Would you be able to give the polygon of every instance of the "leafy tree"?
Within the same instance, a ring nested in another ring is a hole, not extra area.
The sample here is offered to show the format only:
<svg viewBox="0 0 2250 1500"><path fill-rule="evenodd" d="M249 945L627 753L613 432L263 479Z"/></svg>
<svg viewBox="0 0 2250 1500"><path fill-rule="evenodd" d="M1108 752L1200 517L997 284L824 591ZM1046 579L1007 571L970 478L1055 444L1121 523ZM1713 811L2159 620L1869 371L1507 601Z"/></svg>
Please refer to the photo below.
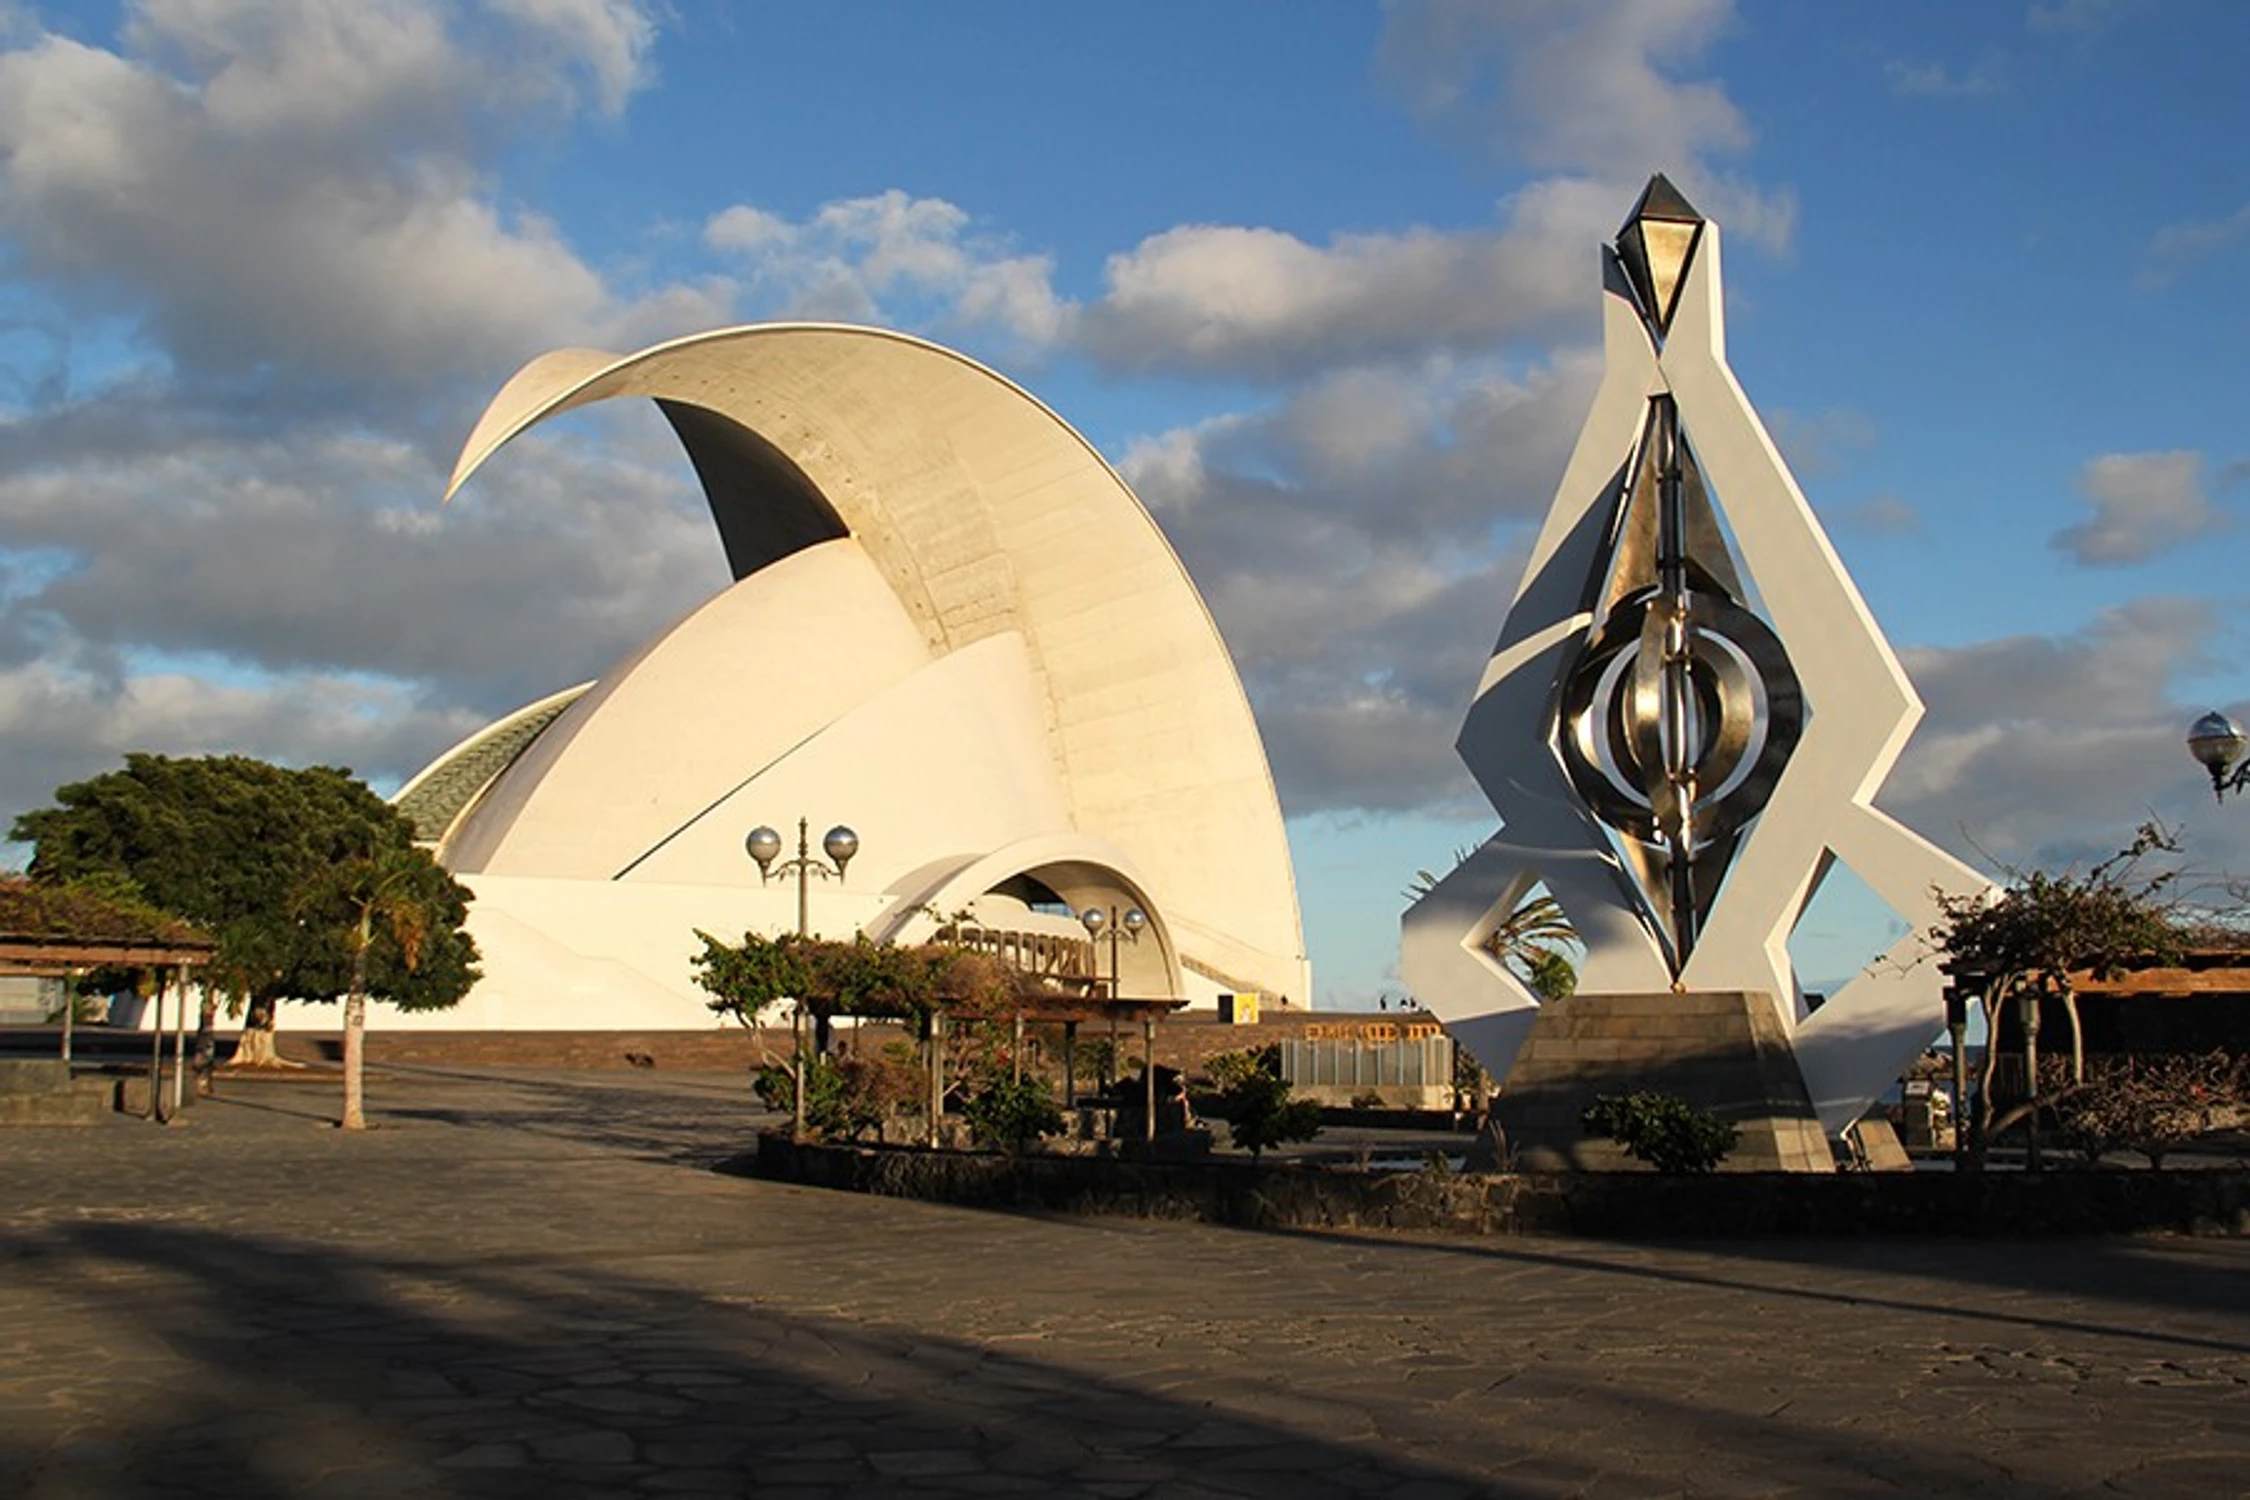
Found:
<svg viewBox="0 0 2250 1500"><path fill-rule="evenodd" d="M993 1079L969 1101L964 1113L975 1141L1019 1152L1046 1135L1058 1134L1064 1127L1064 1118L1044 1080L1033 1075L1016 1076L1003 1074Z"/></svg>
<svg viewBox="0 0 2250 1500"><path fill-rule="evenodd" d="M120 769L57 789L55 806L19 815L10 836L36 847L30 874L43 883L102 877L124 881L153 907L196 923L211 934L219 948L207 968L201 1034L208 1037L220 994L245 1011L239 1062L278 1064L272 1041L274 1007L281 999L334 1000L352 992L359 971L361 993L413 1010L454 1004L476 979L474 944L463 929L468 894L414 846L412 825L347 771L327 766L294 771L242 756L182 758L136 753ZM335 872L356 862L395 858L418 866L414 886L432 905L414 962L409 965L393 924L378 922L367 947L356 955L348 936L357 926L347 909L322 905L305 893L318 882L337 894Z"/></svg>
<svg viewBox="0 0 2250 1500"><path fill-rule="evenodd" d="M1563 950L1580 946L1578 937L1565 912L1550 893L1535 888L1478 945L1544 1000L1561 1000L1575 991L1576 971ZM1402 894L1410 901L1420 900L1436 887L1439 877L1427 870L1419 870ZM1455 867L1466 861L1474 851L1456 849Z"/></svg>
<svg viewBox="0 0 2250 1500"><path fill-rule="evenodd" d="M1265 1150L1288 1142L1312 1140L1322 1129L1320 1107L1316 1101L1292 1099L1290 1085L1281 1077L1278 1046L1250 1050L1257 1064L1234 1074L1234 1080L1223 1088L1219 1100L1234 1144L1251 1152L1255 1164Z"/></svg>
<svg viewBox="0 0 2250 1500"><path fill-rule="evenodd" d="M947 1021L943 1058L946 1078L977 1087L1011 1071L1016 988L1013 973L991 955L941 942L908 947L875 942L861 934L848 941L746 933L739 944L729 944L698 930L704 949L690 960L696 982L711 992L710 1009L752 1026L758 1011L780 999L796 999L818 1019L846 1015L897 1019L913 1024L928 1044L937 1032L932 1020L942 1013ZM806 1085L807 1126L822 1097L812 1081Z"/></svg>
<svg viewBox="0 0 2250 1500"><path fill-rule="evenodd" d="M1737 1129L1709 1112L1696 1109L1673 1095L1638 1091L1628 1095L1600 1095L1582 1112L1581 1125L1590 1134L1615 1139L1631 1158L1646 1162L1663 1173L1707 1173L1713 1171L1737 1142Z"/></svg>
<svg viewBox="0 0 2250 1500"><path fill-rule="evenodd" d="M2070 1029L2069 1081L2074 1088L2086 1082L2085 1052L2074 975L2109 976L2136 962L2176 962L2183 935L2164 896L2177 872L2143 873L2142 864L2152 854L2177 850L2176 841L2160 826L2149 822L2124 849L2084 871L2014 873L1999 893L1937 894L1941 917L1930 933L1949 973L1979 996L1988 1038L1997 1037L2006 1006L2022 997L2056 996ZM2027 1115L2033 1106L2027 1101L1996 1117L1991 1091L1998 1049L1988 1044L1978 1090L1976 1138L1980 1144Z"/></svg>
<svg viewBox="0 0 2250 1500"><path fill-rule="evenodd" d="M455 1000L475 982L474 950L459 929L467 914L462 889L421 848L389 846L320 871L296 890L292 911L313 931L325 927L349 955L349 983L344 999L344 1100L342 1128L364 1130L364 1030L366 1001L374 981L378 952L402 974L424 980L418 999L425 1001L449 992ZM422 975L425 961L448 970L441 975ZM445 934L459 934L459 942L445 942Z"/></svg>

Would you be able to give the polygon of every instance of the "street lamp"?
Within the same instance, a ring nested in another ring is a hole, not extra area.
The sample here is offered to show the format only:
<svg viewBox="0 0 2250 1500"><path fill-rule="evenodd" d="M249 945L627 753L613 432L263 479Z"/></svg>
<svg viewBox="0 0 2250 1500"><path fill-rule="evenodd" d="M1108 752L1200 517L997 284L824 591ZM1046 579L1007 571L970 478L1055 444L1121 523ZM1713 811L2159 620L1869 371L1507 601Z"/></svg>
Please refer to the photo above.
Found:
<svg viewBox="0 0 2250 1500"><path fill-rule="evenodd" d="M797 935L808 936L808 880L813 875L841 880L849 862L860 848L858 836L848 825L832 827L822 839L826 860L811 858L809 851L809 821L801 817L796 858L775 864L783 848L781 837L770 825L753 829L745 839L745 849L760 869L762 884L777 875L796 874L798 891Z"/></svg>
<svg viewBox="0 0 2250 1500"><path fill-rule="evenodd" d="M2250 760L2245 760L2245 751L2250 745L2240 727L2225 714L2214 711L2205 714L2190 727L2186 742L2191 754L2208 770L2216 797L2222 802L2229 791L2240 792L2250 785Z"/></svg>
<svg viewBox="0 0 2250 1500"><path fill-rule="evenodd" d="M1109 937L1110 959L1109 998L1113 1004L1119 999L1119 944L1121 938L1137 943L1148 922L1147 914L1138 907L1128 907L1121 912L1115 907L1088 906L1078 916L1096 946L1096 984L1099 985L1099 940L1106 928ZM1155 1066L1153 1052L1154 1019L1144 1019L1144 1071L1146 1090L1145 1138L1153 1142L1155 1134ZM1114 1067L1116 1053L1117 1015L1113 1007L1110 1017L1111 1059Z"/></svg>
<svg viewBox="0 0 2250 1500"><path fill-rule="evenodd" d="M849 826L838 825L827 832L822 844L827 860L813 859L809 849L809 821L801 816L796 858L775 865L784 848L780 834L770 826L760 825L745 837L745 850L760 869L762 885L775 876L794 873L797 879L797 933L800 939L809 935L809 878L814 874L841 881L849 862L859 849L859 838ZM804 997L798 996L792 1015L793 1132L801 1138L805 1128L805 1080L803 1031ZM816 1021L816 1044L823 1055L826 1051L825 1026Z"/></svg>

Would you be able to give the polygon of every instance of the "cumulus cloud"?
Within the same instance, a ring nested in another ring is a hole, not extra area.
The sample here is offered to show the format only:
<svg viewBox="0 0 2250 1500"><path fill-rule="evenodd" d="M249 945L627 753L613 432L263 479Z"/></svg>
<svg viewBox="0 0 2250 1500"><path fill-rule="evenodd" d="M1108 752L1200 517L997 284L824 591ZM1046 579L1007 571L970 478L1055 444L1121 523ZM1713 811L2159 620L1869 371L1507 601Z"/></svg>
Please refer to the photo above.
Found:
<svg viewBox="0 0 2250 1500"><path fill-rule="evenodd" d="M1872 496L1860 503L1843 508L1835 516L1839 525L1870 534L1896 536L1917 534L1923 527L1922 517L1916 508L1901 496L1887 492Z"/></svg>
<svg viewBox="0 0 2250 1500"><path fill-rule="evenodd" d="M880 194L826 203L801 223L743 203L711 215L703 230L704 244L739 264L748 279L744 293L775 315L996 332L1026 354L1050 348L1066 334L1073 308L1053 290L1051 257L1016 253L1004 238L977 229L966 210L939 198L918 198L895 188Z"/></svg>
<svg viewBox="0 0 2250 1500"><path fill-rule="evenodd" d="M127 751L155 749L170 754L246 754L291 765L340 764L383 783L394 783L419 766L432 749L452 743L487 722L474 711L433 705L409 683L312 671L232 682L179 671L149 671L123 676L47 660L0 667L0 734L10 752L0 763L0 808L12 814L49 803L56 787L115 767Z"/></svg>
<svg viewBox="0 0 2250 1500"><path fill-rule="evenodd" d="M1965 69L1958 69L1938 61L1911 62L1895 58L1884 65L1884 77L1894 93L1903 97L1960 98L1984 97L2002 92L2005 86L1999 66L1989 57Z"/></svg>
<svg viewBox="0 0 2250 1500"><path fill-rule="evenodd" d="M449 511L435 503L472 404L524 356L570 341L630 343L718 320L734 293L722 277L626 293L549 225L494 191L491 166L522 132L618 111L649 78L654 12L626 0L502 0L472 8L430 0L180 0L128 7L113 38L99 40L28 22L0 31L0 319L10 336L0 407L0 730L10 747L0 795L17 808L137 747L181 753L222 749L344 764L389 781L491 715L594 673L725 583L724 563L677 446L653 412L574 417L576 441L525 438Z"/></svg>
<svg viewBox="0 0 2250 1500"><path fill-rule="evenodd" d="M2192 831L2190 853L2202 868L2245 868L2250 855L2250 829L2240 820L2208 817L2209 788L2183 748L2182 736L2195 711L2176 694L2181 675L2204 665L2220 625L2218 612L2205 601L2153 596L2100 614L2080 629L2057 636L2020 636L1956 647L1911 649L1900 653L1930 710L1882 796L1883 804L1931 836L1982 862L2051 867L2111 853L2151 814Z"/></svg>
<svg viewBox="0 0 2250 1500"><path fill-rule="evenodd" d="M558 341L599 337L629 311L544 219L496 200L481 167L493 141L530 109L617 108L643 75L651 28L639 10L615 0L515 0L477 14L479 30L449 31L450 9L428 0L187 0L132 9L114 51L46 31L0 54L0 231L18 278L70 301L134 319L146 343L188 379L241 379L286 362L302 379L409 382L504 365Z"/></svg>
<svg viewBox="0 0 2250 1500"><path fill-rule="evenodd" d="M1404 809L1459 802L1468 786L1450 744L1515 585L1531 527L1543 513L1598 374L1598 355L1578 348L1538 365L1433 359L1416 368L1354 368L1307 382L1269 409L1173 430L1134 444L1119 467L1156 511L1214 612L1256 706L1287 810L1293 815L1338 808Z"/></svg>
<svg viewBox="0 0 2250 1500"><path fill-rule="evenodd" d="M1651 165L1740 150L1752 139L1748 123L1717 82L1676 78L1672 69L1695 62L1732 20L1732 0L1626 0L1595 6L1557 6L1537 0L1421 0L1392 8L1382 44L1382 70L1426 118L1473 123L1510 154L1530 165L1629 177L1646 173Z"/></svg>
<svg viewBox="0 0 2250 1500"><path fill-rule="evenodd" d="M1751 141L1743 115L1717 84L1678 78L1727 26L1728 0L1640 0L1595 6L1420 0L1388 9L1378 65L1385 78L1432 125L1467 134L1540 173L1497 204L1491 226L1465 230L1421 227L1338 235L1317 243L1273 226L1187 223L1150 236L1105 264L1102 295L1084 309L1076 336L1095 359L1115 367L1282 380L1294 372L1418 356L1434 349L1472 353L1578 337L1594 314L1595 245L1611 236L1650 172L1663 169L1733 236L1777 250L1788 246L1796 211L1790 194L1761 189L1714 164Z"/></svg>
<svg viewBox="0 0 2250 1500"><path fill-rule="evenodd" d="M2230 518L2213 504L2202 483L2202 456L2194 451L2175 451L2105 454L2086 463L2075 484L2092 506L2093 515L2054 534L2051 544L2080 564L2091 566L2116 566L2138 563L2229 526Z"/></svg>
<svg viewBox="0 0 2250 1500"><path fill-rule="evenodd" d="M1595 308L1596 244L1613 232L1630 197L1587 181L1567 179L1531 185L1502 205L1500 222L1490 231L1441 233L1429 230L1339 236L1319 246L1277 229L1192 224L1167 230L1108 260L1104 294L1082 314L1078 339L1096 358L1119 368L1176 370L1269 378L1444 349L1474 353L1590 323Z"/></svg>
<svg viewBox="0 0 2250 1500"><path fill-rule="evenodd" d="M2153 290L2168 285L2204 262L2222 254L2250 237L2250 203L2217 219L2185 221L2163 227L2153 235L2143 255L2141 267L2136 274L2135 285L2143 290Z"/></svg>

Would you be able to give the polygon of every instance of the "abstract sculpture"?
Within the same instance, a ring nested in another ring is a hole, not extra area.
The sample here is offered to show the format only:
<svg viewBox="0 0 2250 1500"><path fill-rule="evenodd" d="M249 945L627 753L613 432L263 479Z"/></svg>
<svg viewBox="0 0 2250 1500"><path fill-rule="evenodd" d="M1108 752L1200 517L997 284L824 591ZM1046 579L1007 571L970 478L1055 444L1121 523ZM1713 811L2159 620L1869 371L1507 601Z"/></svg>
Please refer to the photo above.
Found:
<svg viewBox="0 0 2250 1500"><path fill-rule="evenodd" d="M1587 946L1579 993L1739 992L1770 996L1822 1126L1832 1134L1854 1119L1938 1027L1940 976L1918 957L1914 931L1816 1012L1806 1015L1786 944L1815 890L1840 859L1917 930L1935 918L1934 889L1979 889L1983 878L1873 807L1871 800L1922 711L1918 699L1725 361L1719 233L1661 175L1652 180L1604 261L1605 376L1456 743L1504 826L1406 914L1401 969L1408 986L1497 1077L1507 1074L1541 1001L1482 948L1484 938L1541 884L1555 897Z"/></svg>

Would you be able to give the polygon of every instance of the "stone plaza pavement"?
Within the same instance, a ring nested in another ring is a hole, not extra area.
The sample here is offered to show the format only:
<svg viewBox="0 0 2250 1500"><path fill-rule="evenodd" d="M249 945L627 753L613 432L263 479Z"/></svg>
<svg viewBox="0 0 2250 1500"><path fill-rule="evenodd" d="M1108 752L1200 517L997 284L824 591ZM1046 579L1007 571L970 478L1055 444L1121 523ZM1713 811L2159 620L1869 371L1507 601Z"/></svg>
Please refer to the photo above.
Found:
<svg viewBox="0 0 2250 1500"><path fill-rule="evenodd" d="M712 1173L760 1121L739 1077L391 1069L371 1083L372 1133L330 1130L334 1085L232 1084L172 1130L136 1122L0 1134L0 1495L103 1497L734 1495L1443 1496L2250 1495L2250 1245L2237 1241L1603 1243L1255 1233L1184 1224L1015 1217L782 1186Z"/></svg>

